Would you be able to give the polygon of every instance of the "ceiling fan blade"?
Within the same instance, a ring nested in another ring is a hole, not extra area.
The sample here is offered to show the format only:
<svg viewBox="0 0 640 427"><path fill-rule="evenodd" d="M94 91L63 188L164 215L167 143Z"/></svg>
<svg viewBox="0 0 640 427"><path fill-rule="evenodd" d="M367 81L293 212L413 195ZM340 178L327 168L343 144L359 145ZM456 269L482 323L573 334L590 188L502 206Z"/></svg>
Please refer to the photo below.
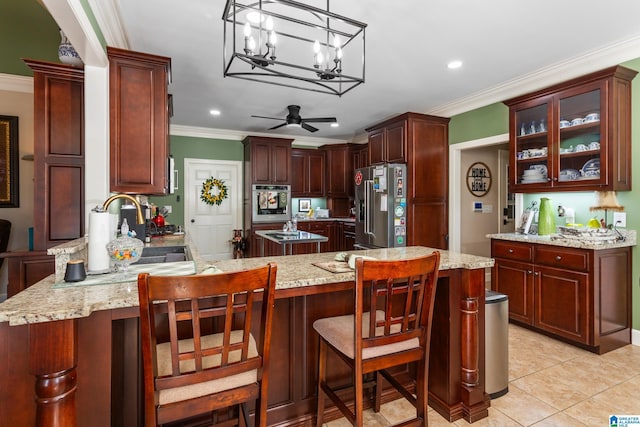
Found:
<svg viewBox="0 0 640 427"><path fill-rule="evenodd" d="M269 130L277 129L281 127L285 126L288 124L285 122L281 124L273 127L269 128Z"/></svg>
<svg viewBox="0 0 640 427"><path fill-rule="evenodd" d="M301 124L302 128L303 128L308 131L312 132L316 132L318 129L314 127L309 125L304 121L302 121Z"/></svg>
<svg viewBox="0 0 640 427"><path fill-rule="evenodd" d="M270 117L263 116L251 115L251 117L258 118L270 119L275 120L282 120L282 118L278 118Z"/></svg>
<svg viewBox="0 0 640 427"><path fill-rule="evenodd" d="M337 119L334 117L327 117L323 118L304 118L303 120L306 122L314 122L318 123L322 122L327 123L333 123L337 122Z"/></svg>

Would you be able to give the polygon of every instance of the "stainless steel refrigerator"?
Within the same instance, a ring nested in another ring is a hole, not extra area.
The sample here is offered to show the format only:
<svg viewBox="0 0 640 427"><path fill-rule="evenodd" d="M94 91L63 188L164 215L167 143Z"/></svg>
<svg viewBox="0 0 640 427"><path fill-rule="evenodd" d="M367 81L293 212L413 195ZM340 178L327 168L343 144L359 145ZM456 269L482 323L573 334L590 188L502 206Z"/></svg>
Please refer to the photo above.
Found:
<svg viewBox="0 0 640 427"><path fill-rule="evenodd" d="M356 218L355 224L356 238L355 249L374 248L397 247L406 246L406 196L406 164L386 164L357 169L354 173Z"/></svg>

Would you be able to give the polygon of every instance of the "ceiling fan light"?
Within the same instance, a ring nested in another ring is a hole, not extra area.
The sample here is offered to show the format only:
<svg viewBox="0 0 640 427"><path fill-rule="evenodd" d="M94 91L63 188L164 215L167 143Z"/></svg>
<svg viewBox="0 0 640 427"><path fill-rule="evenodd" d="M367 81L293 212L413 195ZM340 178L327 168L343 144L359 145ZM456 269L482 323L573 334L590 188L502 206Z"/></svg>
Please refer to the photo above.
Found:
<svg viewBox="0 0 640 427"><path fill-rule="evenodd" d="M339 127L339 123L337 122L333 122L335 123L331 123L330 126L335 128Z"/></svg>

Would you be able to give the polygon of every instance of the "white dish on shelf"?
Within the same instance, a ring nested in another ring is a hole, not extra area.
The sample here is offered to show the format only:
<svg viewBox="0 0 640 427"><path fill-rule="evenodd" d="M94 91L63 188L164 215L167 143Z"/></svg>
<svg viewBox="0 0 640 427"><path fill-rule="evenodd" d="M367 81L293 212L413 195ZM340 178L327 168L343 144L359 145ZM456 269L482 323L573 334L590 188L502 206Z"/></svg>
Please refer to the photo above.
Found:
<svg viewBox="0 0 640 427"><path fill-rule="evenodd" d="M547 166L543 164L535 164L530 166L530 170L538 170L541 174L546 176L547 174Z"/></svg>
<svg viewBox="0 0 640 427"><path fill-rule="evenodd" d="M600 159L591 159L585 163L580 171L583 177L595 177L595 176L599 177L600 173Z"/></svg>
<svg viewBox="0 0 640 427"><path fill-rule="evenodd" d="M559 123L561 129L563 128L570 127L572 123L567 120L561 120Z"/></svg>
<svg viewBox="0 0 640 427"><path fill-rule="evenodd" d="M587 123L592 122L599 121L600 115L599 117L599 113L591 113L584 117L583 122L583 123Z"/></svg>
<svg viewBox="0 0 640 427"><path fill-rule="evenodd" d="M522 178L521 181L522 184L537 183L543 183L547 182L547 179L545 178L534 179Z"/></svg>

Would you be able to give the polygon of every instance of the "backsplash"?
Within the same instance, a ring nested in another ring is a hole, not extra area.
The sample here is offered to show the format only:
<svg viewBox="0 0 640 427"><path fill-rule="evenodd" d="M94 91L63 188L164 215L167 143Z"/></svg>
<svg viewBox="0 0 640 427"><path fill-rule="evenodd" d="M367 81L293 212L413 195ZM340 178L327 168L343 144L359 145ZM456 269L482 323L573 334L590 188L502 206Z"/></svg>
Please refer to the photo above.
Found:
<svg viewBox="0 0 640 427"><path fill-rule="evenodd" d="M598 219L605 218L605 210L589 211L590 207L596 205L596 196L593 190L588 192L566 192L546 193L524 194L523 199L523 210L530 206L532 201L537 201L536 208L539 209L540 205L540 198L545 197L550 198L556 218L556 225L565 225L565 218L558 217L558 206L560 205L564 208L572 208L575 212L575 223L586 225L590 219L594 217ZM618 192L617 197L619 204L625 207L625 193L631 194L628 192ZM613 211L607 211L607 223L611 225L613 218Z"/></svg>

